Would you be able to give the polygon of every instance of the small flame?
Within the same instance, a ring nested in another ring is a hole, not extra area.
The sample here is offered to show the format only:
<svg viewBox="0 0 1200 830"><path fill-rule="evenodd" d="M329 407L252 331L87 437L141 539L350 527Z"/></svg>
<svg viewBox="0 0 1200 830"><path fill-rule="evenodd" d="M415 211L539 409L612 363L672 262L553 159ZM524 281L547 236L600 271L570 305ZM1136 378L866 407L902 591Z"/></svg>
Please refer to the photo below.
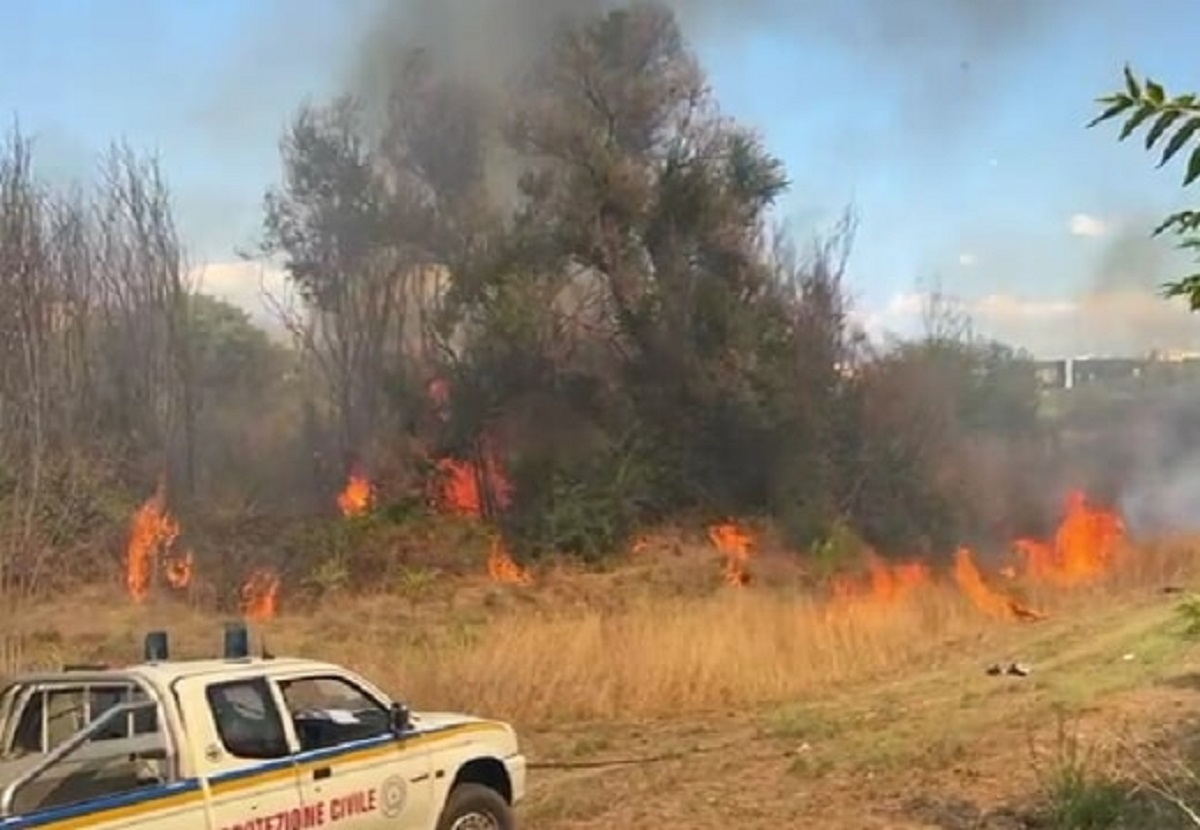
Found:
<svg viewBox="0 0 1200 830"><path fill-rule="evenodd" d="M1063 518L1053 540L1049 542L1031 539L1019 539L1014 544L1015 551L1024 559L1025 572L1030 579L1066 587L1095 579L1111 569L1125 536L1125 526L1120 514L1090 506L1086 495L1080 491L1073 491L1068 495Z"/></svg>
<svg viewBox="0 0 1200 830"><path fill-rule="evenodd" d="M264 621L274 618L277 613L278 596L280 587L280 579L275 572L266 567L253 570L240 589L241 610L244 617L253 621Z"/></svg>
<svg viewBox="0 0 1200 830"><path fill-rule="evenodd" d="M132 518L126 553L126 583L130 596L137 602L143 602L149 593L157 560L161 551L168 551L180 533L180 527L166 509L165 483L161 478L154 494L141 505Z"/></svg>
<svg viewBox="0 0 1200 830"><path fill-rule="evenodd" d="M490 578L497 583L526 586L532 585L533 581L531 574L514 561L502 541L498 536L492 539L487 562L487 567Z"/></svg>
<svg viewBox="0 0 1200 830"><path fill-rule="evenodd" d="M723 574L724 580L729 584L735 586L745 586L750 580L748 565L756 541L751 534L734 523L727 522L710 527L708 533L710 540L725 559Z"/></svg>
<svg viewBox="0 0 1200 830"><path fill-rule="evenodd" d="M337 498L337 504L342 515L347 518L365 515L371 510L374 502L374 488L369 479L359 470L355 469L349 474L347 482Z"/></svg>
<svg viewBox="0 0 1200 830"><path fill-rule="evenodd" d="M179 589L187 588L191 584L194 571L194 558L191 551L187 551L179 556L170 556L164 560L164 575L167 582L172 588Z"/></svg>
<svg viewBox="0 0 1200 830"><path fill-rule="evenodd" d="M1046 619L1046 615L1023 605L1013 598L988 586L984 580L975 562L973 553L967 547L960 547L956 554L953 574L956 584L978 609L988 615L1003 619L1031 621Z"/></svg>

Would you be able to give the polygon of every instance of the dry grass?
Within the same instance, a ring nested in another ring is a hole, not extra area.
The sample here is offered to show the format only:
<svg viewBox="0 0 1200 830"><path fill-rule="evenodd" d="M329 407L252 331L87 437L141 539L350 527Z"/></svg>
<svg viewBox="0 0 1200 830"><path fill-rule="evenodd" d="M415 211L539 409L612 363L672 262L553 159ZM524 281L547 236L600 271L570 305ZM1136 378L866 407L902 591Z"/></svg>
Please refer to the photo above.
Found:
<svg viewBox="0 0 1200 830"><path fill-rule="evenodd" d="M1118 723L1137 734L1200 713L1200 695L1175 683L1185 672L1200 672L1200 657L1190 654L1168 585L1186 587L1197 571L1192 538L1132 550L1124 565L1101 583L1065 591L990 579L1051 616L1041 623L1016 623L985 618L943 577L902 603L861 605L832 615L795 564L758 562L759 583L743 590L722 586L713 552L697 549L656 561L641 556L608 573L544 572L532 588L509 588L464 578L412 579L378 596L333 598L311 609L294 609L258 628L272 651L327 659L353 666L422 709L458 709L514 720L534 761L605 761L671 754L676 760L593 769L537 769L523 820L544 830L589 830L615 826L676 828L759 827L978 828L988 810L1054 801L1065 815L1104 813L1111 792L1092 755L1055 751L1054 712L1071 711L1080 717L1087 746L1106 742ZM93 588L0 618L0 672L70 660L136 660L146 630L169 628L177 657L211 655L220 650L222 616L203 607L161 597L136 608L116 589ZM991 677L982 668L1010 659L1034 664L1029 678Z"/></svg>
<svg viewBox="0 0 1200 830"><path fill-rule="evenodd" d="M619 575L552 575L531 589L508 589L461 582L428 587L428 597L402 600L392 596L332 600L309 612L283 616L258 628L272 651L328 659L353 666L421 708L465 709L512 719L527 727L571 720L660 715L750 706L842 689L915 664L931 669L965 648L999 660L1030 626L990 620L977 613L958 592L944 583L927 588L901 604L863 606L831 615L827 606L795 587L723 588L690 596L671 596L646 573L637 585ZM169 628L177 656L211 655L220 647L220 616L165 599L137 608L117 593L95 589L23 612L6 626L1 671L82 659L128 660L137 656L144 631L157 627ZM1191 573L1191 546L1176 543L1145 551L1103 584L1078 591L1028 591L1028 598L1056 618L1036 626L1067 624L1084 609L1103 607L1135 592L1179 581Z"/></svg>
<svg viewBox="0 0 1200 830"><path fill-rule="evenodd" d="M281 617L257 628L273 652L302 655L350 664L423 708L461 708L492 713L526 723L693 711L776 700L902 666L953 636L979 631L982 621L951 592L934 590L924 604L862 609L851 616L829 620L822 606L805 597L790 598L769 592L731 591L709 598L640 599L619 610L463 609L442 616L423 615L385 597L332 602L310 614ZM6 654L9 669L81 659L129 659L137 655L143 632L155 627L169 627L177 656L213 654L220 644L220 616L163 603L133 609L119 596L92 592L24 614Z"/></svg>

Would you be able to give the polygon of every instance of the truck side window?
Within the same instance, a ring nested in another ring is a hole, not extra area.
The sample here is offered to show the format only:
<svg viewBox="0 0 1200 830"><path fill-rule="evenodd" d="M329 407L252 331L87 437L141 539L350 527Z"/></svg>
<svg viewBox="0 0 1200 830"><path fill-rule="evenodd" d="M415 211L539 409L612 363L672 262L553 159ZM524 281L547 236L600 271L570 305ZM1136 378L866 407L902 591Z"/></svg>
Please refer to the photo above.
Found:
<svg viewBox="0 0 1200 830"><path fill-rule="evenodd" d="M47 691L45 703L46 709L46 726L48 741L47 749L58 746L86 725L85 715L84 694L82 688L53 688Z"/></svg>
<svg viewBox="0 0 1200 830"><path fill-rule="evenodd" d="M290 752L280 716L266 680L262 678L214 684L206 688L206 696L219 737L226 751L237 758L250 759L269 759L287 757Z"/></svg>
<svg viewBox="0 0 1200 830"><path fill-rule="evenodd" d="M44 706L44 692L35 692L27 701L15 726L12 742L12 749L16 751L36 753L42 752L42 725Z"/></svg>
<svg viewBox="0 0 1200 830"><path fill-rule="evenodd" d="M303 751L325 748L387 734L391 731L389 713L386 707L344 678L326 675L280 681L279 685L295 727Z"/></svg>
<svg viewBox="0 0 1200 830"><path fill-rule="evenodd" d="M128 700L145 700L145 693L127 685L118 686L89 686L89 705L90 713L89 722L99 718L110 709ZM116 721L96 736L96 740L103 740L125 738L135 735L153 734L158 732L157 709L138 709L130 718Z"/></svg>
<svg viewBox="0 0 1200 830"><path fill-rule="evenodd" d="M90 692L90 712L92 721L97 719L110 709L120 704L126 699L128 692L126 687L91 687ZM128 737L128 720L118 720L96 735L96 740L114 740Z"/></svg>

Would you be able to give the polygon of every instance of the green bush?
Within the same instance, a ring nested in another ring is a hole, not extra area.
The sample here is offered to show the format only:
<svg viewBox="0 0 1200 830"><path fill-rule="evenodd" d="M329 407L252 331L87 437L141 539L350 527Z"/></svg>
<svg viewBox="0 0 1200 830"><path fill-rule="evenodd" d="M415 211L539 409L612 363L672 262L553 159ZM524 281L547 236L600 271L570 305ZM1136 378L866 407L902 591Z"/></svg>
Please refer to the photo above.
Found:
<svg viewBox="0 0 1200 830"><path fill-rule="evenodd" d="M503 518L503 526L510 545L518 555L532 559L555 553L574 555L592 563L615 551L625 549L637 526L645 483L639 461L634 455L617 451L598 458L585 458L568 467L550 456L532 460L516 467L514 479L517 496L514 508Z"/></svg>

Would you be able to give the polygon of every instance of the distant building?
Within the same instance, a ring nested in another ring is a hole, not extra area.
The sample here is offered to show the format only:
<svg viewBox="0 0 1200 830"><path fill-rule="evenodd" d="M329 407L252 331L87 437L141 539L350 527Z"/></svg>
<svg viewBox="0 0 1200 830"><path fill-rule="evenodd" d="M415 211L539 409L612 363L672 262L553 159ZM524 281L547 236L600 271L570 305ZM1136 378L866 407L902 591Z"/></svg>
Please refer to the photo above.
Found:
<svg viewBox="0 0 1200 830"><path fill-rule="evenodd" d="M1200 352L1194 351L1175 349L1156 351L1151 352L1149 357L1151 361L1167 363L1183 363L1200 362Z"/></svg>
<svg viewBox="0 0 1200 830"><path fill-rule="evenodd" d="M1070 388L1067 376L1067 360L1062 359L1044 360L1035 361L1035 374L1039 388L1044 389L1057 389Z"/></svg>
<svg viewBox="0 0 1200 830"><path fill-rule="evenodd" d="M1035 371L1039 387L1043 389L1067 389L1094 384L1135 380L1144 378L1165 381L1181 380L1187 377L1200 377L1200 353L1177 351L1165 352L1155 352L1143 358L1083 356L1035 361Z"/></svg>
<svg viewBox="0 0 1200 830"><path fill-rule="evenodd" d="M1134 379L1142 376L1149 361L1145 359L1129 358L1117 358L1085 357L1083 358L1069 358L1067 371L1068 381L1066 389L1094 383Z"/></svg>

